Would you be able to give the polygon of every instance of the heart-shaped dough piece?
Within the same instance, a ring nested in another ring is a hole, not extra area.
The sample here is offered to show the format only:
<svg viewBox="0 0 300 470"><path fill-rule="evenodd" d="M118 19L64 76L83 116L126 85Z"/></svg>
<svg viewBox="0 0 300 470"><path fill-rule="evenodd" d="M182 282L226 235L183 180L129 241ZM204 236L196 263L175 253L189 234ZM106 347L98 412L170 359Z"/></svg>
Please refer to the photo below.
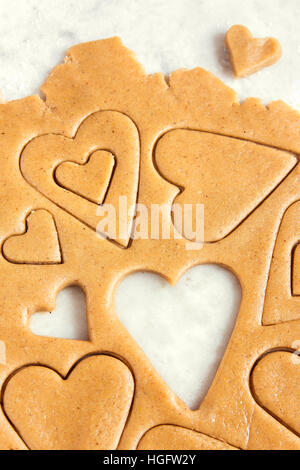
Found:
<svg viewBox="0 0 300 470"><path fill-rule="evenodd" d="M292 266L292 292L294 296L300 296L300 242L295 248L293 253Z"/></svg>
<svg viewBox="0 0 300 470"><path fill-rule="evenodd" d="M235 25L230 28L226 34L225 41L229 51L231 61L235 75L239 78L248 76L260 70L277 62L281 56L281 47L279 42L274 38L254 38L249 30L245 26L239 25Z"/></svg>
<svg viewBox="0 0 300 470"><path fill-rule="evenodd" d="M86 163L82 164L71 162L64 162L57 167L55 174L56 180L61 186L87 199L96 204L102 204L106 195L112 175L115 162L114 156L110 152L104 151L95 151L88 159Z"/></svg>
<svg viewBox="0 0 300 470"><path fill-rule="evenodd" d="M116 358L105 355L93 355L85 358L75 365L65 379L55 371L45 366L26 366L11 376L4 391L3 406L6 414L29 448L35 450L105 450L116 449L128 416L134 392L134 382L131 372L125 364Z"/></svg>
<svg viewBox="0 0 300 470"><path fill-rule="evenodd" d="M300 240L300 199L287 208L283 215L278 232L272 256L265 296L264 309L262 319L263 325L272 325L292 320L298 320L300 317L300 298L296 291L299 289L299 251L298 245Z"/></svg>
<svg viewBox="0 0 300 470"><path fill-rule="evenodd" d="M180 205L183 213L187 204L191 204L193 209L198 204L204 204L204 242L211 242L218 241L229 234L268 196L285 177L297 163L296 157L291 153L266 146L235 138L218 135L212 133L186 129L178 129L169 131L161 137L157 144L155 152L155 164L163 177L182 190L173 202ZM174 216L175 229L186 238L193 240L193 232L191 237L185 227L181 222L181 217L178 225ZM192 227L198 225L194 209Z"/></svg>
<svg viewBox="0 0 300 470"><path fill-rule="evenodd" d="M259 361L252 372L251 381L253 394L258 403L282 423L295 432L300 436L300 415L299 411L300 395L300 358L295 354L285 351L276 351L268 354Z"/></svg>
<svg viewBox="0 0 300 470"><path fill-rule="evenodd" d="M58 264L62 262L61 248L59 243L58 236L54 220L51 214L45 210L39 209L30 213L26 219L26 232L20 235L14 235L7 238L3 245L3 255L9 262L20 264Z"/></svg>
<svg viewBox="0 0 300 470"><path fill-rule="evenodd" d="M68 138L62 135L50 134L39 136L31 140L25 147L21 155L20 162L21 173L27 182L54 203L93 230L98 230L100 221L107 218L107 213L99 214L99 205L92 201L96 191L92 191L92 198L86 198L86 184L82 195L82 190L75 190L68 178L68 187L72 190L67 190L60 186L55 179L55 172L63 162L71 162L83 165L92 153L101 150L109 151L115 158L115 166L109 186L107 182L109 170L105 172L107 177L104 190L105 196L105 204L115 209L116 215L116 231L109 237L123 247L128 247L133 221L135 207L138 189L139 175L140 144L138 131L132 120L124 114L116 111L99 111L87 117L80 125L74 138ZM93 188L99 184L99 172L94 172ZM124 205L120 204L120 197L125 199L128 210L123 210ZM88 183L91 187L91 173ZM99 230L99 234L107 235Z"/></svg>
<svg viewBox="0 0 300 470"><path fill-rule="evenodd" d="M138 450L237 450L237 449L225 443L201 433L181 427L173 425L161 425L149 430L142 438L138 446Z"/></svg>

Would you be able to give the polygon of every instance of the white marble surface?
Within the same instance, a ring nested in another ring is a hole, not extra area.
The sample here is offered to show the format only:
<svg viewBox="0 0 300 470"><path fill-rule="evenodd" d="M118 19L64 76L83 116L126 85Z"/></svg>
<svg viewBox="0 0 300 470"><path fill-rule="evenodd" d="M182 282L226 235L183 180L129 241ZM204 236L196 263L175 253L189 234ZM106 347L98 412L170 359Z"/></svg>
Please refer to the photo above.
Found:
<svg viewBox="0 0 300 470"><path fill-rule="evenodd" d="M6 99L15 99L37 92L51 68L63 59L66 49L75 44L81 42L119 35L127 46L135 50L139 59L149 73L160 71L167 73L182 67L190 68L201 66L216 74L228 84L237 90L241 99L250 96L259 96L266 102L280 98L300 108L300 35L299 31L300 17L300 5L299 0L148 0L0 0L0 87ZM246 24L256 36L273 35L280 40L283 50L283 57L279 63L245 80L234 80L224 53L223 42L224 34L228 27L236 23Z"/></svg>
<svg viewBox="0 0 300 470"><path fill-rule="evenodd" d="M119 35L127 47L133 48L148 73L161 71L167 73L181 67L192 68L199 65L213 72L236 90L241 100L249 96L259 96L265 104L274 99L283 99L300 110L300 0L174 0L71 0L0 0L0 88L5 100L17 99L36 92L53 66L62 61L66 50L76 43ZM216 267L200 269L192 284L196 288L190 289L183 280L180 289L186 290L175 309L169 302L172 298L172 289L158 283L157 278L140 275L125 281L126 288L121 286L117 295L117 307L119 314L155 364L156 368L177 393L192 406L196 406L207 388L223 350L228 328L223 331L224 338L219 344L221 332L216 329L218 318L226 317L230 328L236 312L240 292L232 275ZM273 35L281 41L284 56L276 65L246 79L234 80L223 45L224 34L230 25L240 23L248 26L256 36ZM61 294L57 316L45 317L37 332L58 336L85 337L86 329L82 322L83 308L72 288ZM193 312L197 305L200 313L195 324L185 326L185 335L180 339L182 312L186 310ZM201 342L193 342L194 350L189 363L186 354L190 335L195 339L199 335ZM165 336L157 329L153 319L163 315ZM167 291L163 311L158 311L157 296ZM143 298L136 299L135 294L137 287L146 296L143 309ZM151 341L145 327L147 315L151 317L150 323ZM158 288L155 298L150 302L149 291ZM175 314L181 319L176 326L172 320ZM56 318L56 325L49 325L49 320ZM203 318L216 319L211 322L202 322ZM70 334L70 321L76 324ZM212 301L217 293L218 304ZM69 312L73 304L75 315ZM215 348L209 350L209 344L215 344ZM197 372L191 377L191 369ZM202 289L205 284L205 296Z"/></svg>
<svg viewBox="0 0 300 470"><path fill-rule="evenodd" d="M51 312L37 312L31 316L29 325L32 332L37 335L44 336L58 337L59 338L89 340L89 336L86 312L86 302L85 295L82 289L77 286L69 286L60 291L57 297L55 310Z"/></svg>
<svg viewBox="0 0 300 470"><path fill-rule="evenodd" d="M125 279L120 285L116 294L116 310L119 317L132 335L138 342L158 372L173 390L192 409L197 409L216 373L220 360L224 353L231 335L239 308L241 297L241 291L239 283L233 274L221 267L210 265L195 266L186 272L175 286L170 286L168 282L159 276L149 273L135 273Z"/></svg>

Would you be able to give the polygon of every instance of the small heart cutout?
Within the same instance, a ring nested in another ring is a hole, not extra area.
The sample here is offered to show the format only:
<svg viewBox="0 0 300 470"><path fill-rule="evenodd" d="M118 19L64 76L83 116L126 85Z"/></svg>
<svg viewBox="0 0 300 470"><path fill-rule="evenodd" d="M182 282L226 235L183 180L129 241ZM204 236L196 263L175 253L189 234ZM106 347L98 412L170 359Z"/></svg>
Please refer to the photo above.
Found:
<svg viewBox="0 0 300 470"><path fill-rule="evenodd" d="M203 204L205 213L204 234L204 242L215 242L225 237L247 218L288 174L297 163L297 158L291 153L240 139L189 129L176 129L167 132L158 141L155 151L155 163L163 177L181 190L174 200L174 204L180 205L184 214L184 205L190 204L192 208L197 204ZM177 224L174 218L174 224L177 230L186 238L193 239L183 231L182 223ZM193 228L198 224L193 210Z"/></svg>
<svg viewBox="0 0 300 470"><path fill-rule="evenodd" d="M174 392L192 409L197 409L208 391L227 346L237 317L241 298L241 291L239 283L233 274L221 267L210 265L203 265L192 268L185 273L175 286L171 286L168 282L158 275L150 273L135 273L124 279L118 288L115 299L117 315L128 330L147 355L158 372Z"/></svg>
<svg viewBox="0 0 300 470"><path fill-rule="evenodd" d="M287 351L275 351L269 353L259 360L254 369L251 376L251 386L254 397L260 406L261 406L287 427L300 436L300 415L299 411L300 395L300 359L297 355Z"/></svg>
<svg viewBox="0 0 300 470"><path fill-rule="evenodd" d="M271 65L278 61L281 56L281 47L279 42L274 38L254 38L249 30L245 26L239 25L233 25L226 34L225 41L228 48L232 64L236 77L245 77L254 73L261 69Z"/></svg>
<svg viewBox="0 0 300 470"><path fill-rule="evenodd" d="M88 159L86 163L82 164L71 162L64 162L57 167L55 174L57 182L63 187L87 199L96 204L102 204L106 195L112 175L115 162L114 156L110 152L104 151L95 151Z"/></svg>
<svg viewBox="0 0 300 470"><path fill-rule="evenodd" d="M83 290L77 286L69 286L59 292L57 297L55 310L48 312L36 312L31 316L29 326L32 332L39 336L44 336L86 341L89 341L89 333L86 312L86 299Z"/></svg>
<svg viewBox="0 0 300 470"><path fill-rule="evenodd" d="M115 111L98 111L85 119L79 126L74 138L68 138L62 135L50 134L39 136L33 139L25 146L20 158L20 169L25 180L34 188L62 209L93 230L97 231L99 224L107 215L100 216L98 210L100 206L92 200L99 200L105 196L105 203L114 207L116 214L116 224L127 226L125 230L116 226L116 235L113 240L122 247L128 247L133 222L134 212L129 210L124 212L119 206L119 197L126 198L127 208L135 207L137 196L139 177L140 143L138 130L133 121L125 114ZM96 165L99 154L97 150L101 150L110 156L104 171L100 173L104 181L103 187L99 190L99 168L91 175L90 165L84 166L90 155L94 155L90 163ZM88 174L88 179L79 179L77 174L74 183L70 180L70 163L81 165L78 172ZM115 159L114 171L112 175L112 154ZM63 177L62 186L58 179ZM65 184L68 189L61 187ZM66 176L66 167L69 171Z"/></svg>
<svg viewBox="0 0 300 470"><path fill-rule="evenodd" d="M26 219L25 224L26 228L25 233L18 235L13 235L7 238L3 244L2 251L5 258L11 263L24 264L60 264L62 261L61 251L56 228L54 220L52 216L48 211L40 209L30 213Z"/></svg>
<svg viewBox="0 0 300 470"><path fill-rule="evenodd" d="M8 381L3 396L3 408L8 418L27 445L32 450L107 450L116 449L128 416L134 394L134 382L131 372L125 364L116 358L105 355L94 355L83 359L72 368L68 375L64 378L55 371L48 367L40 366L26 366L14 373Z"/></svg>

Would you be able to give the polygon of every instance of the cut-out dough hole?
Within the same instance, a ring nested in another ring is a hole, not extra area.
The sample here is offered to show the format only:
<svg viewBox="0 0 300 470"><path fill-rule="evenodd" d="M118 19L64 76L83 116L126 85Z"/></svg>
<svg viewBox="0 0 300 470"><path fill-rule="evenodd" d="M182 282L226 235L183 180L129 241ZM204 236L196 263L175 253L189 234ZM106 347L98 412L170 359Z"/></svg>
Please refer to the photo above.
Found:
<svg viewBox="0 0 300 470"><path fill-rule="evenodd" d="M25 232L20 234L10 235L5 241L2 249L4 257L11 263L22 264L58 264L62 263L62 256L55 222L53 216L46 210L42 209L33 210L26 218L25 223Z"/></svg>
<svg viewBox="0 0 300 470"><path fill-rule="evenodd" d="M175 393L192 409L197 409L205 396L213 380L230 338L237 316L241 299L241 287L236 277L226 269L215 265L201 265L188 270L175 286L171 286L168 282L158 275L152 273L140 272L128 276L118 287L115 300L117 314L122 322L144 351L160 375Z"/></svg>
<svg viewBox="0 0 300 470"><path fill-rule="evenodd" d="M59 292L56 302L56 308L51 312L37 312L31 316L29 325L32 332L39 336L53 337L77 340L89 340L89 335L87 318L86 313L86 299L83 290L77 286L69 286Z"/></svg>

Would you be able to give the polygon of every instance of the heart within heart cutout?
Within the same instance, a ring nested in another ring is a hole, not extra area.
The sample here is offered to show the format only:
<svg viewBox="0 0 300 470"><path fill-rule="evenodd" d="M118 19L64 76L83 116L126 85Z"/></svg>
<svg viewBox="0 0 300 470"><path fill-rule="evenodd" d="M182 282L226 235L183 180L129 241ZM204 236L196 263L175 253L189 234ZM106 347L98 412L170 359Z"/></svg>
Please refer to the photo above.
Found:
<svg viewBox="0 0 300 470"><path fill-rule="evenodd" d="M132 120L122 113L115 111L99 111L86 118L79 127L74 138L68 138L62 135L52 134L43 135L35 138L26 145L21 155L20 162L21 173L27 182L54 203L92 229L96 231L101 218L98 209L104 202L113 206L116 211L116 221L121 220L126 229L121 231L116 227L116 235L114 239L121 247L128 247L133 220L133 212L129 210L126 214L119 214L119 196L126 197L128 208L134 207L136 203L139 177L139 165L140 154L138 130Z"/></svg>

